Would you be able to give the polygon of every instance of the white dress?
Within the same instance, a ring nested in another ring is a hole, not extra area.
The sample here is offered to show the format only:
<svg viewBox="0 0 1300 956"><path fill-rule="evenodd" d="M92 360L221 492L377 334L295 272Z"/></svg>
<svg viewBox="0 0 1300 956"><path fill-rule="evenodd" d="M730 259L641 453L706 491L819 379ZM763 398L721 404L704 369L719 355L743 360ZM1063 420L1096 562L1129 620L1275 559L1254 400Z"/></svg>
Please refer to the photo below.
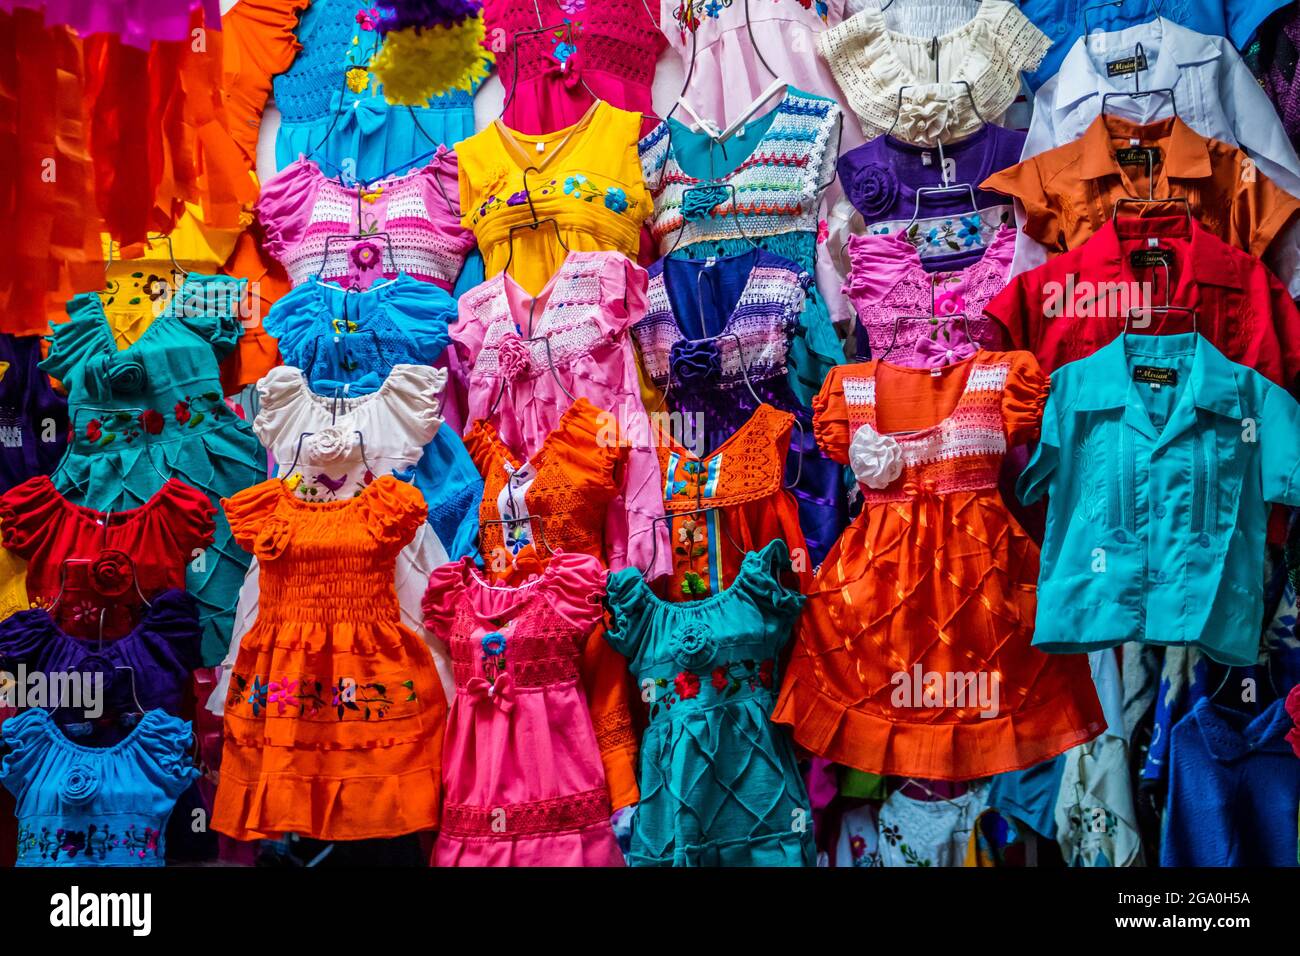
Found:
<svg viewBox="0 0 1300 956"><path fill-rule="evenodd" d="M397 364L377 391L367 396L337 399L312 393L300 369L288 365L274 368L256 384L261 405L253 424L255 433L277 462L277 476L296 481L295 494L303 500L329 501L353 497L375 478L385 474L403 476L412 471L442 422L440 408L447 370L421 365ZM450 700L455 686L447 648L424 628L421 603L431 571L450 559L433 526L425 522L412 542L398 555L395 584L404 625L423 637L431 650L445 693ZM206 705L209 711L222 715L229 677L241 641L258 617L258 564L254 558L241 588L229 652L221 668L220 678Z"/></svg>

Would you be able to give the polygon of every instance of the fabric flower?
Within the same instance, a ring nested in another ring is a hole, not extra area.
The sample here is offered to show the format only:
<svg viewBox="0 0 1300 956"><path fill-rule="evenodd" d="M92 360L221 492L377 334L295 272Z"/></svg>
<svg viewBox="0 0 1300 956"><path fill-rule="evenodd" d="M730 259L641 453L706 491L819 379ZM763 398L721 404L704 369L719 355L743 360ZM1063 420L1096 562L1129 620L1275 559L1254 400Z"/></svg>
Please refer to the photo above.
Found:
<svg viewBox="0 0 1300 956"><path fill-rule="evenodd" d="M68 770L59 789L59 795L63 803L78 806L89 803L99 792L102 779L92 766L85 764L77 764Z"/></svg>
<svg viewBox="0 0 1300 956"><path fill-rule="evenodd" d="M504 653L506 648L506 638L500 631L495 631L484 635L481 641L481 646L484 654L489 657L497 657Z"/></svg>
<svg viewBox="0 0 1300 956"><path fill-rule="evenodd" d="M629 204L624 190L617 187L611 187L606 190L604 197L604 205L609 209L616 213L624 213L628 208Z"/></svg>
<svg viewBox="0 0 1300 956"><path fill-rule="evenodd" d="M699 679L695 674L684 671L677 674L674 679L675 690L682 700L688 700L697 697L702 686Z"/></svg>
<svg viewBox="0 0 1300 956"><path fill-rule="evenodd" d="M526 373L531 368L531 349L522 339L514 335L506 335L499 340L496 347L498 368L502 377L511 380L518 378Z"/></svg>
<svg viewBox="0 0 1300 956"><path fill-rule="evenodd" d="M348 459L353 449L355 433L335 425L331 425L314 432L307 440L308 459L316 464L327 465L339 463Z"/></svg>
<svg viewBox="0 0 1300 956"><path fill-rule="evenodd" d="M96 590L102 595L109 597L117 597L127 592L134 584L134 570L132 562L128 555L116 549L103 550L90 566L90 576Z"/></svg>
<svg viewBox="0 0 1300 956"><path fill-rule="evenodd" d="M159 434L164 427L165 421L162 415L154 409L147 409L140 414L139 419L141 425L147 434L154 435Z"/></svg>
<svg viewBox="0 0 1300 956"><path fill-rule="evenodd" d="M687 670L701 670L707 668L713 661L718 649L718 644L709 627L701 622L689 622L673 634L668 643L668 650L678 665Z"/></svg>
<svg viewBox="0 0 1300 956"><path fill-rule="evenodd" d="M279 557L284 551L288 543L290 532L290 524L278 515L273 515L263 524L254 541L253 554L261 560L271 560Z"/></svg>
<svg viewBox="0 0 1300 956"><path fill-rule="evenodd" d="M849 454L850 464L858 481L870 488L877 489L885 488L901 474L903 466L902 452L898 442L890 436L882 435L869 425L864 424L857 429L850 445Z"/></svg>
<svg viewBox="0 0 1300 956"><path fill-rule="evenodd" d="M695 387L706 386L716 382L722 376L722 354L716 340L680 340L673 343L669 356L670 372L672 379L687 387Z"/></svg>
<svg viewBox="0 0 1300 956"><path fill-rule="evenodd" d="M694 186L687 189L682 195L682 216L688 221L696 221L711 213L715 208L730 196L730 190L722 184L713 183Z"/></svg>
<svg viewBox="0 0 1300 956"><path fill-rule="evenodd" d="M106 402L118 396L129 396L142 394L147 389L147 376L143 364L133 357L118 353L95 356L86 362L84 380L90 398L95 401Z"/></svg>
<svg viewBox="0 0 1300 956"><path fill-rule="evenodd" d="M850 199L855 207L866 217L878 217L887 214L893 207L897 199L899 184L893 170L886 165L872 162L864 165L852 173L849 187Z"/></svg>
<svg viewBox="0 0 1300 956"><path fill-rule="evenodd" d="M924 99L908 99L904 101L898 126L911 130L908 140L915 145L933 146L940 142L958 117L954 115L953 102L949 99L936 96L929 96Z"/></svg>

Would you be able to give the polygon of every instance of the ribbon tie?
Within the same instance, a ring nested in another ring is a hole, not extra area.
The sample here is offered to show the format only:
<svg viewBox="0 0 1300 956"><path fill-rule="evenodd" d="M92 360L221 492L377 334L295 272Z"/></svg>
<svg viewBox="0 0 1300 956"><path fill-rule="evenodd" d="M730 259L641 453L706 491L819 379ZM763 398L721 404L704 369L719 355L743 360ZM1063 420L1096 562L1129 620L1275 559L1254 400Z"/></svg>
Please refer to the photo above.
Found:
<svg viewBox="0 0 1300 956"><path fill-rule="evenodd" d="M922 366L931 368L939 367L963 360L974 354L975 348L963 334L958 333L944 342L924 334L919 336L914 346L914 354L921 362Z"/></svg>
<svg viewBox="0 0 1300 956"><path fill-rule="evenodd" d="M466 683L467 691L477 705L491 700L503 713L507 713L514 707L512 683L510 675L504 673L499 675L491 682L481 677L473 677Z"/></svg>
<svg viewBox="0 0 1300 956"><path fill-rule="evenodd" d="M336 131L346 130L353 125L363 134L373 134L383 127L389 109L382 97L371 97L355 99L348 93L346 101L344 91L338 89L331 98L330 107L331 115L341 112L336 127Z"/></svg>
<svg viewBox="0 0 1300 956"><path fill-rule="evenodd" d="M558 59L549 69L551 73L557 75L566 89L573 89L578 86L581 81L581 74L580 55L576 46L562 41L556 48L553 55Z"/></svg>
<svg viewBox="0 0 1300 956"><path fill-rule="evenodd" d="M934 496L937 492L937 486L934 480L930 478L921 478L909 477L904 481L903 490L909 497Z"/></svg>

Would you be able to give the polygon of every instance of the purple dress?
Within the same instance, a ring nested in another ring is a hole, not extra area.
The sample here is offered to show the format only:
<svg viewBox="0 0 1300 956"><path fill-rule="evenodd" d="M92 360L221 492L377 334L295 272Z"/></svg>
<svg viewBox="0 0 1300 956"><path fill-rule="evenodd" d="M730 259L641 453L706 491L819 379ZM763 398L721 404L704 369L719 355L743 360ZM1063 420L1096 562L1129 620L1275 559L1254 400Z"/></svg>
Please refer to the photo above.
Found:
<svg viewBox="0 0 1300 956"><path fill-rule="evenodd" d="M760 401L793 414L802 427L793 429L785 477L798 503L801 523L813 563L818 564L847 523L845 469L822 455L813 434L811 410L798 402L789 384L788 359L791 336L798 334L805 295L813 279L793 261L763 250L754 249L733 255L705 259L663 258L648 268L647 310L632 329L648 376L657 389L668 392L661 410L678 414L681 433L674 436L698 455L706 456L729 438L750 418ZM741 356L753 394L746 385Z"/></svg>
<svg viewBox="0 0 1300 956"><path fill-rule="evenodd" d="M36 367L41 355L39 337L0 334L0 494L36 475L52 473L62 455L68 430L66 401L54 391L47 376Z"/></svg>

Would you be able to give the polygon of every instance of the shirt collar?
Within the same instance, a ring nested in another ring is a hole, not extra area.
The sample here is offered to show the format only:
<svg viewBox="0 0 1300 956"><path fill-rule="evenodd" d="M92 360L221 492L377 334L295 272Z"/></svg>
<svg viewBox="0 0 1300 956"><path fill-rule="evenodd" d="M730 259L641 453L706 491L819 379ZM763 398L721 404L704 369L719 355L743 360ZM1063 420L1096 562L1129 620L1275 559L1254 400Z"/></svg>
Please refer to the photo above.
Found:
<svg viewBox="0 0 1300 956"><path fill-rule="evenodd" d="M1255 752L1291 753L1285 738L1291 722L1284 710L1284 700L1279 698L1259 713L1251 717L1222 709L1203 696L1193 708L1194 718L1202 734L1207 750L1219 762L1235 762Z"/></svg>
<svg viewBox="0 0 1300 956"><path fill-rule="evenodd" d="M1241 404L1237 384L1236 365L1203 336L1195 333L1152 335L1130 333L1120 335L1083 362L1095 362L1095 374L1089 376L1087 387L1074 404L1078 411L1098 411L1117 408L1127 408L1135 397L1127 360L1130 355L1154 358L1193 353L1192 365L1187 385L1196 408L1238 420L1241 416ZM1137 421L1147 419L1142 409L1135 409Z"/></svg>
<svg viewBox="0 0 1300 956"><path fill-rule="evenodd" d="M1177 88L1183 69L1217 59L1223 51L1213 38L1190 30L1170 20L1160 17L1146 23L1120 30L1093 33L1076 40L1065 57L1058 73L1052 103L1054 110L1063 111L1084 100L1111 92L1125 92L1098 71L1090 54L1090 49L1097 52L1104 62L1108 53L1130 55L1139 42L1149 48L1159 43L1160 55L1151 69L1143 75L1142 87L1146 89Z"/></svg>
<svg viewBox="0 0 1300 956"><path fill-rule="evenodd" d="M1212 171L1208 139L1197 134L1175 115L1143 124L1135 123L1117 115L1098 114L1079 139L1078 148L1081 152L1079 172L1082 179L1097 179L1112 175L1120 176L1120 169L1111 141L1112 134L1136 140L1145 145L1159 145L1163 150L1164 171L1168 178L1198 179L1211 177Z"/></svg>
<svg viewBox="0 0 1300 956"><path fill-rule="evenodd" d="M1196 284L1243 290L1247 287L1248 277L1244 274L1242 256L1205 229L1199 222L1184 215L1150 216L1124 216L1122 206L1120 220L1110 219L1080 248L1087 254L1088 270L1112 279L1133 271L1122 262L1123 248L1122 240L1153 237L1168 242L1177 239L1187 239L1185 268L1193 270L1188 278Z"/></svg>

